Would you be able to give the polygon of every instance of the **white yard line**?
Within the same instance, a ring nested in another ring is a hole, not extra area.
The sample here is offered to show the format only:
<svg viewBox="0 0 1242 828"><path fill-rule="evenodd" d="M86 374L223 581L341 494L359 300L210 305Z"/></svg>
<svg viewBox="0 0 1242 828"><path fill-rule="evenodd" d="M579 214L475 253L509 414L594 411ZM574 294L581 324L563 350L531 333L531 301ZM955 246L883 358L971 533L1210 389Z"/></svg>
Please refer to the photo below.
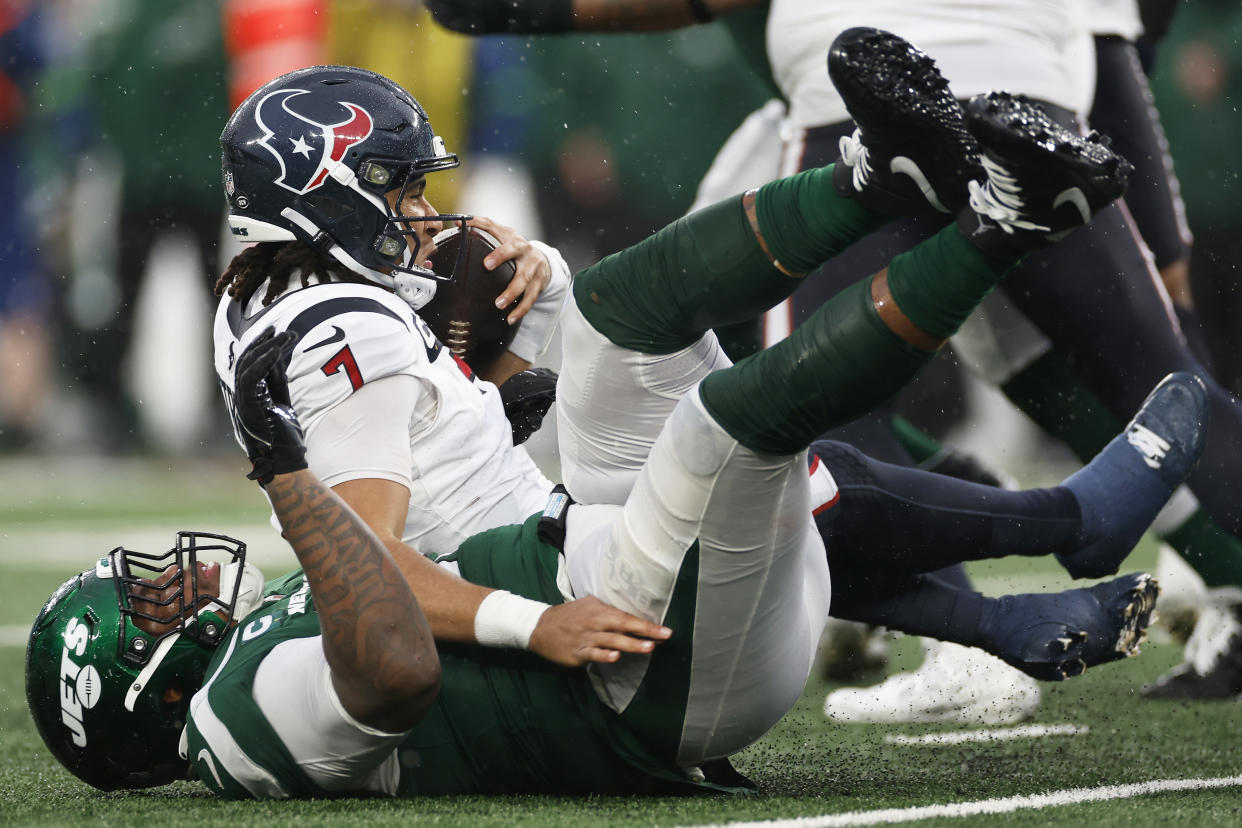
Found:
<svg viewBox="0 0 1242 828"><path fill-rule="evenodd" d="M1066 805L1122 799L1165 792L1207 789L1242 786L1242 776L1215 778L1154 780L1138 783L1063 790L1034 795L915 807L850 812L838 814L777 820L721 823L696 828L809 828L833 828L901 823L934 818L964 817L991 814L1011 813L1020 810L1033 810Z"/></svg>
<svg viewBox="0 0 1242 828"><path fill-rule="evenodd" d="M885 742L897 745L951 745L972 742L989 742L1006 741L1023 738L1040 738L1048 736L1064 736L1083 735L1089 732L1089 727L1069 724L1057 725L1025 725L1007 728L929 733L919 735L889 734L885 735Z"/></svg>

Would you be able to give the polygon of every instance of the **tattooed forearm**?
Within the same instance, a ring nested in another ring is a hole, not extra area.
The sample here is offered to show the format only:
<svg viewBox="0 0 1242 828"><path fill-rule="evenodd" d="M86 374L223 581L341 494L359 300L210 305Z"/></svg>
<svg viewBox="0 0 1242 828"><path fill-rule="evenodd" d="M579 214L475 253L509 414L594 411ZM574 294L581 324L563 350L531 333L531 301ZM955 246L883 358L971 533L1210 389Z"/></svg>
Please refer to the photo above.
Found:
<svg viewBox="0 0 1242 828"><path fill-rule="evenodd" d="M428 704L438 685L439 666L429 626L403 575L381 542L345 503L308 471L279 476L266 488L287 539L301 563L318 610L325 651L338 690L351 713L358 713L345 699L346 693L353 693L355 703L364 708L372 701L382 708L391 700L405 698L411 685L429 688Z"/></svg>

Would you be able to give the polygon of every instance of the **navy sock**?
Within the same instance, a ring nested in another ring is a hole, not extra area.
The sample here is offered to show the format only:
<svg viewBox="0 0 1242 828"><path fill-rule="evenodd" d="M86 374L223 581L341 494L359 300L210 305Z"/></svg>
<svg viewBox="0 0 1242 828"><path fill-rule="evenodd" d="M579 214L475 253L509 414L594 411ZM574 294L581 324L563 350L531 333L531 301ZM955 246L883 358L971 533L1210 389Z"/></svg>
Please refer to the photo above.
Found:
<svg viewBox="0 0 1242 828"><path fill-rule="evenodd" d="M832 612L834 617L879 626L913 635L926 636L967 646L980 646L988 640L987 630L996 600L970 590L963 590L948 584L931 575L920 575L909 579L900 585L884 591L871 591L858 583L848 584L833 582Z"/></svg>

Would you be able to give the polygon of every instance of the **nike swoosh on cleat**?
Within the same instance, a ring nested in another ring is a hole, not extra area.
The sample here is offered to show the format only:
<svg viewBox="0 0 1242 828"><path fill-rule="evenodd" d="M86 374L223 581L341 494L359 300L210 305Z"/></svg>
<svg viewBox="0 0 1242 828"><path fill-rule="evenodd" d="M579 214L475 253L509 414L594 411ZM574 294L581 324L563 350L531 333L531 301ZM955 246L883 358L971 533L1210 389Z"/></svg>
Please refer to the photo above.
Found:
<svg viewBox="0 0 1242 828"><path fill-rule="evenodd" d="M323 340L313 345L306 347L303 351L309 351L337 342L344 340L345 334L343 330L338 326L333 326L334 333Z"/></svg>
<svg viewBox="0 0 1242 828"><path fill-rule="evenodd" d="M1091 211L1087 200L1081 189L1075 186L1068 188L1057 195L1053 201L1053 209L1059 208L1063 204L1068 202L1074 205L1080 213L1084 224L1090 223L1091 218Z"/></svg>
<svg viewBox="0 0 1242 828"><path fill-rule="evenodd" d="M904 156L895 156L890 162L890 172L894 174L902 174L910 178L931 205L940 212L947 213L951 212L942 203L931 184L914 161Z"/></svg>
<svg viewBox="0 0 1242 828"><path fill-rule="evenodd" d="M200 750L197 760L204 761L216 783L218 788L223 789L223 784L215 766L213 756L206 748Z"/></svg>

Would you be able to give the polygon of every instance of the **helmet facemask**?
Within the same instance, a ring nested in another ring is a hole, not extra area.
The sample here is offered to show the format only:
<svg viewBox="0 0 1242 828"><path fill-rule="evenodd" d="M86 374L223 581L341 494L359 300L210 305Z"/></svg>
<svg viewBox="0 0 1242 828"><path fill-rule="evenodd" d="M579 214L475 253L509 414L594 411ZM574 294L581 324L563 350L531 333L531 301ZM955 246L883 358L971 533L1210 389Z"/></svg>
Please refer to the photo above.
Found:
<svg viewBox="0 0 1242 828"><path fill-rule="evenodd" d="M436 157L411 162L392 159L369 159L360 165L357 178L359 188L371 196L371 200L384 208L385 223L373 246L376 256L385 262L392 272L380 281L394 290L417 311L434 298L437 284L454 279L465 259L464 250L460 251L451 272L441 275L420 263L418 254L425 236L423 225L427 222L446 224L456 223L464 233L470 215L454 214L410 215L401 211L410 191L419 185L427 173L448 169L457 165L456 156L443 152L443 143L437 135L435 139L438 150ZM396 190L395 209L390 205L387 194ZM399 181L399 187L392 186Z"/></svg>
<svg viewBox="0 0 1242 828"><path fill-rule="evenodd" d="M124 623L118 638L118 657L136 666L146 666L169 637L184 636L211 650L218 645L230 621L237 617L235 612L244 578L238 577L224 578L225 571L237 571L245 566L245 544L225 536L194 532L178 532L176 546L161 554L138 553L118 547L99 563L108 562L116 589L119 610ZM206 562L213 561L221 566L221 588L228 586L228 594L218 596L200 591L199 556ZM158 589L164 597L150 596L150 588ZM153 627L160 629L154 634L143 630Z"/></svg>

